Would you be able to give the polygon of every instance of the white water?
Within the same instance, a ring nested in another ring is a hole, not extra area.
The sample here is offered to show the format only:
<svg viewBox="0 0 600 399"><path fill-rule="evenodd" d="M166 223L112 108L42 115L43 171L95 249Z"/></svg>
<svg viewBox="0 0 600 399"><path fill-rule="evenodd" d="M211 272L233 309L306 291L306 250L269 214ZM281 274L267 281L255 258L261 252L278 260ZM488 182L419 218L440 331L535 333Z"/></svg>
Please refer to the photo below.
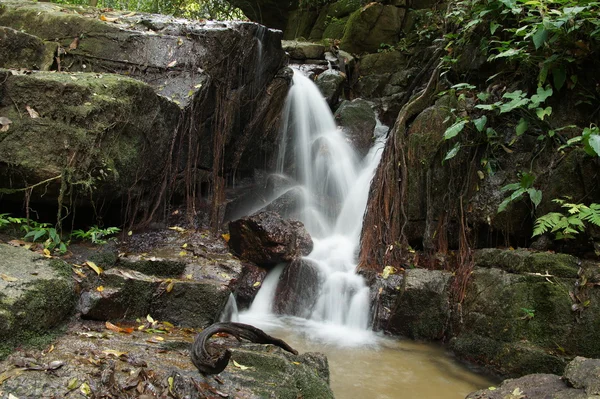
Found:
<svg viewBox="0 0 600 399"><path fill-rule="evenodd" d="M321 93L311 80L296 72L284 109L283 130L277 165L277 174L286 175L291 182L282 192L292 192L298 195L297 207L291 215L301 220L313 238L315 248L306 258L318 265L323 280L320 294L309 319L291 318L296 327L300 326L310 338L347 346L371 344L375 338L369 329L369 289L362 278L355 273L363 216L365 211L370 183L380 159L387 127L378 124L375 133L375 143L365 158L361 160L342 132L337 128L332 114ZM249 310L239 315L240 321L266 328L281 324L283 319L272 314L272 308L276 287L283 268L282 264L268 275Z"/></svg>

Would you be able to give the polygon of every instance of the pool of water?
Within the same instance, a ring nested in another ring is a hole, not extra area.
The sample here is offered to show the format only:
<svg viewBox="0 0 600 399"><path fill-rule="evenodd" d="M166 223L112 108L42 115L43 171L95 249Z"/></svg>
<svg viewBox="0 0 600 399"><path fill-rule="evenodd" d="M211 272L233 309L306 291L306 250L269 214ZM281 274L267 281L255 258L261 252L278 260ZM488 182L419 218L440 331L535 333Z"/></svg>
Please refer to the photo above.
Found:
<svg viewBox="0 0 600 399"><path fill-rule="evenodd" d="M421 343L402 339L398 340L376 335L364 346L337 344L331 341L331 336L326 340L315 339L314 334L307 334L305 326L300 326L292 321L278 319L280 323L260 326L273 335L283 339L300 353L309 352L322 352L328 357L332 389L337 399L461 399L471 392L498 384L497 380L459 362L446 350L441 345Z"/></svg>

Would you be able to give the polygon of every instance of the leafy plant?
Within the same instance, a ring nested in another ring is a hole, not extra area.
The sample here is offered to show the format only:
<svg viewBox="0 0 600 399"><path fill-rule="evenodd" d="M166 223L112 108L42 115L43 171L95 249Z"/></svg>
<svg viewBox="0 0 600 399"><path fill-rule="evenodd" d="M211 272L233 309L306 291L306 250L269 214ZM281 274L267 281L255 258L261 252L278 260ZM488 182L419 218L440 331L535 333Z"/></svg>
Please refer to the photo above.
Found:
<svg viewBox="0 0 600 399"><path fill-rule="evenodd" d="M61 253L65 253L67 250L67 245L62 239L55 228L51 227L49 223L41 223L30 220L29 219L28 224L23 224L21 228L26 231L26 235L22 238L27 239L31 239L32 243L40 239L44 240L44 248L50 251L57 249Z"/></svg>
<svg viewBox="0 0 600 399"><path fill-rule="evenodd" d="M379 49L376 51L379 53L386 53L395 51L396 49L394 45L391 45L387 43L380 43Z"/></svg>
<svg viewBox="0 0 600 399"><path fill-rule="evenodd" d="M102 229L97 226L94 226L86 231L79 229L75 230L71 233L71 237L73 237L84 240L88 240L95 244L104 244L108 242L103 238L117 233L121 230L116 227L110 227Z"/></svg>
<svg viewBox="0 0 600 399"><path fill-rule="evenodd" d="M510 192L510 195L504 199L498 208L498 213L504 211L510 203L523 197L524 195L528 195L535 208L539 205L542 199L542 192L532 187L536 177L529 173L523 172L520 175L520 182L506 185L500 190L503 192Z"/></svg>
<svg viewBox="0 0 600 399"><path fill-rule="evenodd" d="M535 311L534 309L522 308L521 309L525 314L522 318L522 319L527 320L533 319L535 316Z"/></svg>
<svg viewBox="0 0 600 399"><path fill-rule="evenodd" d="M600 204L593 203L588 206L580 203L578 204L570 203L563 199L554 199L553 202L560 204L564 211L562 212L551 212L538 218L535 223L532 237L543 234L549 231L554 234L556 240L567 239L572 239L578 234L585 231L587 222L600 227Z"/></svg>
<svg viewBox="0 0 600 399"><path fill-rule="evenodd" d="M4 214L0 214L0 229L9 226L13 224L19 224L26 223L27 219L23 218L19 218L11 217L9 213L2 213Z"/></svg>
<svg viewBox="0 0 600 399"><path fill-rule="evenodd" d="M568 140L567 143L559 148L560 149L566 148L577 144L581 144L588 155L592 156L596 156L600 157L600 129L596 126L593 125L583 130L580 136L577 136Z"/></svg>

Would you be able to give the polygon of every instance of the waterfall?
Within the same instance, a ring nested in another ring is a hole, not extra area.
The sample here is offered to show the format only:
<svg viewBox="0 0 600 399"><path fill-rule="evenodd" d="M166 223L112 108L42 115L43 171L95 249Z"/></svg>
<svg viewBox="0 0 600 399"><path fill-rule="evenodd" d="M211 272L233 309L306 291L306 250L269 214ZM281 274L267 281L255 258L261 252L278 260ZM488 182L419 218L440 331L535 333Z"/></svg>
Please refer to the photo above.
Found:
<svg viewBox="0 0 600 399"><path fill-rule="evenodd" d="M341 130L337 128L332 114L320 91L312 81L295 71L292 86L285 105L281 140L277 163L277 174L286 176L291 185L284 192L298 194L294 209L287 214L301 220L313 238L315 248L306 258L319 268L321 279L321 291L308 320L294 320L295 324L301 323L307 333L318 339L344 344L364 343L369 334L369 290L362 277L355 273L363 217L368 199L369 186L382 153L387 128L379 123L375 130L375 143L362 161ZM273 320L271 313L276 286L283 267L279 267L269 274L250 309L240 315L240 320L261 325L260 320Z"/></svg>

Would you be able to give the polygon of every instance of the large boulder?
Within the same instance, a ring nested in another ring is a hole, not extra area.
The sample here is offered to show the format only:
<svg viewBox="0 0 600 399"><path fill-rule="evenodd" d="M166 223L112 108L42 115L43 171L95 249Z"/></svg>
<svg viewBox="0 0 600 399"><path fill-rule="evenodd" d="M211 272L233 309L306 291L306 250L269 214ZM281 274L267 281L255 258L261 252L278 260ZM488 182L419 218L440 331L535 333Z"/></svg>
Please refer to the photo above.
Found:
<svg viewBox="0 0 600 399"><path fill-rule="evenodd" d="M294 220L285 220L276 213L272 212L261 212L229 223L229 229L230 235L229 246L232 252L241 258L255 263L259 265L272 266L284 262L289 262L301 256L307 255L312 251L313 241L301 222Z"/></svg>
<svg viewBox="0 0 600 399"><path fill-rule="evenodd" d="M14 346L37 344L41 345L49 343L52 338L52 333L74 314L76 300L74 283L71 277L71 267L62 261L54 259L50 260L39 254L23 248L0 244L0 358L4 358Z"/></svg>
<svg viewBox="0 0 600 399"><path fill-rule="evenodd" d="M387 44L392 45L398 42L402 29L402 24L405 12L405 8L400 8L393 5L384 5L380 3L373 2L368 4L364 7L354 12L346 24L343 38L341 39L340 48L351 53L375 52L379 49L381 44Z"/></svg>
<svg viewBox="0 0 600 399"><path fill-rule="evenodd" d="M339 71L335 70L328 70L318 75L315 83L325 98L328 104L333 108L338 104L345 80L345 76Z"/></svg>
<svg viewBox="0 0 600 399"><path fill-rule="evenodd" d="M54 62L54 57L58 47L56 43L45 42L38 37L4 26L0 26L0 43L3 43L0 47L0 68L23 68L39 70L49 70Z"/></svg>
<svg viewBox="0 0 600 399"><path fill-rule="evenodd" d="M285 39L282 43L282 47L290 56L294 60L314 60L322 58L324 54L325 50L325 46L321 44L308 42L296 41L286 41Z"/></svg>

